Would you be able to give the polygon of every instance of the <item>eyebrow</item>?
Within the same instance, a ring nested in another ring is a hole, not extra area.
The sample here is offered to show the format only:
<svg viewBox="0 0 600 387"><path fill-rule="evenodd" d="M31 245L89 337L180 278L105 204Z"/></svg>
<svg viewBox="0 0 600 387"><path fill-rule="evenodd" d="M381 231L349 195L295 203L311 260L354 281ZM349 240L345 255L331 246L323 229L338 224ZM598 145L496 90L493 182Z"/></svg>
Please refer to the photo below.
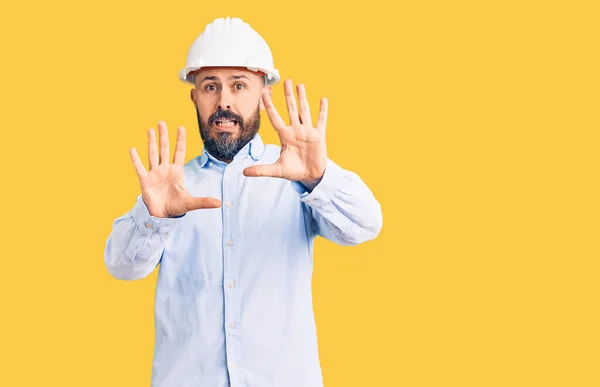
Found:
<svg viewBox="0 0 600 387"><path fill-rule="evenodd" d="M205 81L209 80L216 81L217 79L217 77L215 76L206 76L201 80L200 84L204 82Z"/></svg>
<svg viewBox="0 0 600 387"><path fill-rule="evenodd" d="M208 80L212 81L216 81L219 79L215 76L206 76L201 80L200 84L204 83L203 82ZM244 75L233 75L228 78L230 79L235 79L235 80L243 78L247 79L249 82L249 78Z"/></svg>

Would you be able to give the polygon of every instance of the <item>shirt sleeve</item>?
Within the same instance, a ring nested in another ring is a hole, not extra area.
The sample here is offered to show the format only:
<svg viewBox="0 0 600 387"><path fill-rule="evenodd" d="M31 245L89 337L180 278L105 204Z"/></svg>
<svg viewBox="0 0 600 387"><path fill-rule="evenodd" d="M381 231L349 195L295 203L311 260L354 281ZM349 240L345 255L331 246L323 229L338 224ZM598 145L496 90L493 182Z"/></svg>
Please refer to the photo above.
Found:
<svg viewBox="0 0 600 387"><path fill-rule="evenodd" d="M186 214L173 218L158 218L150 215L140 193L137 198L134 207L127 213L114 220L111 232L106 242L104 254L104 262L109 273L117 279L132 280L144 278L153 272L162 257L166 242L170 235L172 229Z"/></svg>
<svg viewBox="0 0 600 387"><path fill-rule="evenodd" d="M300 196L300 200L312 216L314 233L340 245L356 245L374 239L379 233L382 227L383 220L381 207L370 189L356 173L344 169L328 158L324 176L311 192L299 182L292 182L292 186Z"/></svg>

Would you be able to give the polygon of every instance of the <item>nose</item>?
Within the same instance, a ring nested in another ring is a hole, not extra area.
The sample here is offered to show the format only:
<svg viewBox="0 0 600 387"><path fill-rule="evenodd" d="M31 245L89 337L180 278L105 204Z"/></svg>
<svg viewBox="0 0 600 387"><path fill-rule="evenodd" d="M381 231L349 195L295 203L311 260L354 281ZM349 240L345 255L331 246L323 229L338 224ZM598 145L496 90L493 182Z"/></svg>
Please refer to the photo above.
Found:
<svg viewBox="0 0 600 387"><path fill-rule="evenodd" d="M219 110L230 110L231 108L230 96L229 95L225 90L220 93L220 97L217 106Z"/></svg>

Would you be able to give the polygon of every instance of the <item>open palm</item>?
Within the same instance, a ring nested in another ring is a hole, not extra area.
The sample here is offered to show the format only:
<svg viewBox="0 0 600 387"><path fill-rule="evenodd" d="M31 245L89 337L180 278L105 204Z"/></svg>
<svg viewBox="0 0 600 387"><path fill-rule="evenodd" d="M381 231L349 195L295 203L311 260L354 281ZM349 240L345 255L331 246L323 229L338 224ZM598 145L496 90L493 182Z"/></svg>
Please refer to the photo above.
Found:
<svg viewBox="0 0 600 387"><path fill-rule="evenodd" d="M178 129L176 147L173 159L173 163L169 163L169 152L170 148L166 124L162 121L158 123L160 147L160 159L157 151L155 129L148 129L148 154L150 171L146 170L139 157L135 148L130 148L130 155L139 179L143 199L151 215L160 218L176 217L193 210L204 208L218 208L221 204L220 200L213 198L200 198L191 196L186 190L184 184L184 175L183 170L186 147L185 129L182 125Z"/></svg>
<svg viewBox="0 0 600 387"><path fill-rule="evenodd" d="M244 170L244 176L267 176L287 179L293 181L300 181L308 184L316 182L321 179L324 173L327 161L327 154L325 137L328 103L326 98L321 98L320 110L317 125L313 127L311 115L304 85L297 85L299 111L296 103L291 80L285 80L284 85L284 92L291 125L286 125L274 106L269 93L265 91L262 96L269 119L280 139L281 151L279 159L273 165L260 165L249 167Z"/></svg>

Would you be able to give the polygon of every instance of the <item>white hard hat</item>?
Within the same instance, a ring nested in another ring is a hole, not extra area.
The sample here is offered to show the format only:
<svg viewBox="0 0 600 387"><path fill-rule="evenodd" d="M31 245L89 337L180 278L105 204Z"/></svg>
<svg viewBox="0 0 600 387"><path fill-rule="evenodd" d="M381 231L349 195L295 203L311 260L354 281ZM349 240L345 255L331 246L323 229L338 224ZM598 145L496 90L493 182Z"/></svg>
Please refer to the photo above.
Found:
<svg viewBox="0 0 600 387"><path fill-rule="evenodd" d="M182 82L194 84L193 76L189 74L204 67L245 67L253 71L260 71L266 74L264 82L268 85L273 85L280 81L279 71L274 68L272 53L266 41L247 23L238 18L226 18L218 18L206 26L204 31L192 44L188 52L185 68L180 70L179 77Z"/></svg>

